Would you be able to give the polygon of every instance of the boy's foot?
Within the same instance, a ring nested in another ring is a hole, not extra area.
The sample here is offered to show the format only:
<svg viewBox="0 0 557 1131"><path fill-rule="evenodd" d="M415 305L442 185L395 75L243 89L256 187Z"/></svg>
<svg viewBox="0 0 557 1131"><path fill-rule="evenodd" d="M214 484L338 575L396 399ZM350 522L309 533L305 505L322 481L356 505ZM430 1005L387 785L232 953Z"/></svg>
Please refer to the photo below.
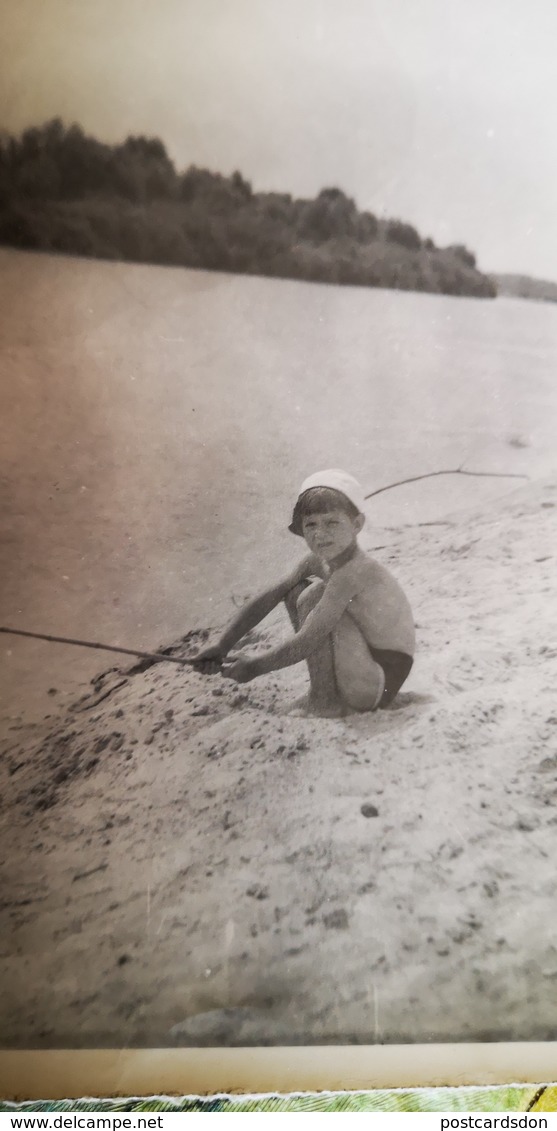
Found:
<svg viewBox="0 0 557 1131"><path fill-rule="evenodd" d="M308 705L307 712L309 716L324 718L342 718L346 712L343 704L339 700L319 698L310 692L308 699Z"/></svg>
<svg viewBox="0 0 557 1131"><path fill-rule="evenodd" d="M308 714L309 695L307 694L302 696L289 705L279 710L278 713L294 717L306 717Z"/></svg>
<svg viewBox="0 0 557 1131"><path fill-rule="evenodd" d="M346 713L345 708L340 704L335 706L327 705L320 705L311 702L308 706L307 715L312 717L327 718L331 719L344 717Z"/></svg>
<svg viewBox="0 0 557 1131"><path fill-rule="evenodd" d="M289 716L300 717L339 718L344 716L346 710L341 703L321 700L309 693L297 700L288 708L286 712Z"/></svg>

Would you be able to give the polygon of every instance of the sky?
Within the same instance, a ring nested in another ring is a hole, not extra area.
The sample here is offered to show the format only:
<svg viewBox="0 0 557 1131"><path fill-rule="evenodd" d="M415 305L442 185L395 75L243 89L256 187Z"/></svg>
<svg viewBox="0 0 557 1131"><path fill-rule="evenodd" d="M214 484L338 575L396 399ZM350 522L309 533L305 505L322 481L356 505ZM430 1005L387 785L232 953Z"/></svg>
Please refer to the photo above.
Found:
<svg viewBox="0 0 557 1131"><path fill-rule="evenodd" d="M136 132L161 137L179 168L194 164L229 173L238 168L256 188L312 196L324 186L337 186L378 215L403 218L439 244L464 243L476 253L482 270L526 273L557 281L557 3L553 0L0 0L0 128L13 132L58 116L109 142Z"/></svg>

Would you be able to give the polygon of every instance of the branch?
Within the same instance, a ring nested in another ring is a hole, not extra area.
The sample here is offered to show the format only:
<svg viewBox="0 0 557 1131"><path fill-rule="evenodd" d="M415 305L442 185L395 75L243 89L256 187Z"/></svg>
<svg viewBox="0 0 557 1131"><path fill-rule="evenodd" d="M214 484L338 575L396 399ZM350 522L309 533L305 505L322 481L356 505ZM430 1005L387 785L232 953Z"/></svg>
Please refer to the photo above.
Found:
<svg viewBox="0 0 557 1131"><path fill-rule="evenodd" d="M76 646L127 655L150 660L154 662L173 662L179 664L193 665L194 661L184 657L176 657L162 653L153 653L128 649L100 643L56 636L28 631L18 630L6 627L0 627L0 633L26 637L50 642Z"/></svg>
<svg viewBox="0 0 557 1131"><path fill-rule="evenodd" d="M460 475L480 477L489 477L520 478L527 479L529 476L515 473L494 473L463 470L461 467L456 469L435 471L415 476L401 480L378 489L364 496L366 500L399 486L411 483L428 478L445 475Z"/></svg>

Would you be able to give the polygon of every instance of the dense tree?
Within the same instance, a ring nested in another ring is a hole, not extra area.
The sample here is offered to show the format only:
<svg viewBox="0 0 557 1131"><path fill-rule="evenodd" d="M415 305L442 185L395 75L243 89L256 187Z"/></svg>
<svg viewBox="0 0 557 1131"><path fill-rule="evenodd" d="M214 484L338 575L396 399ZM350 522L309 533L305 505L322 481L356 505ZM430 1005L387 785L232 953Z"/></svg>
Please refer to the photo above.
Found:
<svg viewBox="0 0 557 1131"><path fill-rule="evenodd" d="M365 211L359 214L357 222L357 236L359 241L365 243L374 240L377 236L379 227L377 219L370 211Z"/></svg>
<svg viewBox="0 0 557 1131"><path fill-rule="evenodd" d="M337 188L324 188L319 194L315 200L307 202L307 206L301 217L300 235L317 243L338 237L354 235L356 231L358 215L355 203Z"/></svg>
<svg viewBox="0 0 557 1131"><path fill-rule="evenodd" d="M422 246L419 234L415 228L411 225L398 220L394 220L388 223L387 232L387 239L397 243L411 250L419 250Z"/></svg>
<svg viewBox="0 0 557 1131"><path fill-rule="evenodd" d="M463 263L470 268L476 268L476 256L463 245L454 245L447 249Z"/></svg>
<svg viewBox="0 0 557 1131"><path fill-rule="evenodd" d="M113 147L86 135L78 124L66 127L58 117L42 126L29 128L18 138L0 139L0 241L20 247L83 255L260 274L342 284L393 287L489 297L495 293L494 283L477 270L474 254L460 244L441 252L429 238L423 242L414 227L399 220L380 221L369 211L359 211L354 200L337 187L324 187L314 200L295 199L287 193L257 193L238 170L227 176L192 166L178 174L161 140L133 134Z"/></svg>

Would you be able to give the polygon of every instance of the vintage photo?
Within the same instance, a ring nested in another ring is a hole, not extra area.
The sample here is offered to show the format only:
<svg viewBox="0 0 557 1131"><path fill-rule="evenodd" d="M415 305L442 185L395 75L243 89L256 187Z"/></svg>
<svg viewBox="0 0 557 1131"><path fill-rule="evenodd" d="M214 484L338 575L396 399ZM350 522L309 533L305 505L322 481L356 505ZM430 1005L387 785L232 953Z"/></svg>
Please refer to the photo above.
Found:
<svg viewBox="0 0 557 1131"><path fill-rule="evenodd" d="M0 0L5 45L0 80L0 375L2 431L0 585L0 979L4 1049L353 1044L553 1040L555 1027L557 948L552 925L557 817L556 430L557 426L556 9L551 0L417 0L232 0L115 0Z"/></svg>

